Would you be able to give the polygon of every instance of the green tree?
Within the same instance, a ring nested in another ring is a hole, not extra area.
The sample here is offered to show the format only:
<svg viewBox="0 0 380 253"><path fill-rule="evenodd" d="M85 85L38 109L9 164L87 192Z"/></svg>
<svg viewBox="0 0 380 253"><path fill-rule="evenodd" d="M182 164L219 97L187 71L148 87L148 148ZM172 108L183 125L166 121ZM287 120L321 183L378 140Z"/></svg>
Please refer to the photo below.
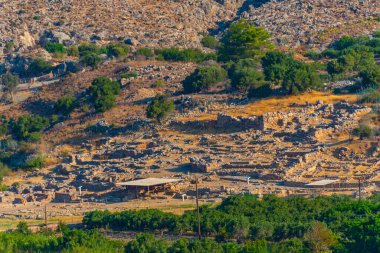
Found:
<svg viewBox="0 0 380 253"><path fill-rule="evenodd" d="M168 118L169 115L173 112L175 108L174 106L174 102L170 100L169 99L167 95L159 94L157 94L153 100L148 106L146 111L148 119L149 118L155 119L157 122L161 123Z"/></svg>
<svg viewBox="0 0 380 253"><path fill-rule="evenodd" d="M151 234L141 234L136 236L136 240L134 240L128 243L125 247L125 253L166 253L167 251L168 246L166 241L162 240L156 240L154 236Z"/></svg>
<svg viewBox="0 0 380 253"><path fill-rule="evenodd" d="M282 85L288 94L297 94L313 89L317 89L321 87L322 83L320 77L317 73L315 69L311 65L296 61L293 61L290 65L288 70L284 78Z"/></svg>
<svg viewBox="0 0 380 253"><path fill-rule="evenodd" d="M12 102L14 101L14 97L13 95L19 84L19 80L18 76L14 75L10 73L6 73L1 76L2 83L3 87L3 91L9 94L11 97Z"/></svg>
<svg viewBox="0 0 380 253"><path fill-rule="evenodd" d="M270 82L275 83L280 83L284 78L288 70L290 64L293 60L291 57L281 52L277 51L270 51L266 53L266 54L262 59L262 65L264 69L265 79Z"/></svg>
<svg viewBox="0 0 380 253"><path fill-rule="evenodd" d="M229 76L231 80L232 87L235 89L243 92L247 92L251 88L258 88L264 84L264 76L261 72L257 70L257 66L256 62L252 59L240 59L237 63L233 64L229 71Z"/></svg>
<svg viewBox="0 0 380 253"><path fill-rule="evenodd" d="M362 87L371 87L373 86L380 87L380 66L375 64L369 66L367 66L369 67L359 73L359 76L362 80Z"/></svg>
<svg viewBox="0 0 380 253"><path fill-rule="evenodd" d="M249 58L253 57L262 56L268 50L274 48L274 45L268 40L272 37L265 29L261 27L257 27L246 20L240 18L240 20L232 24L228 30L226 34L222 40L222 44L220 48L218 53L221 60L225 61L232 60L237 60L243 58Z"/></svg>
<svg viewBox="0 0 380 253"><path fill-rule="evenodd" d="M184 89L184 93L190 93L204 91L209 89L212 85L223 82L227 79L227 72L223 68L218 65L213 65L209 66L202 66L198 67L195 71L182 82Z"/></svg>
<svg viewBox="0 0 380 253"><path fill-rule="evenodd" d="M121 88L118 82L110 80L109 78L102 76L93 80L92 84L89 89L94 106L97 112L104 112L112 108L116 105L116 95L120 94Z"/></svg>

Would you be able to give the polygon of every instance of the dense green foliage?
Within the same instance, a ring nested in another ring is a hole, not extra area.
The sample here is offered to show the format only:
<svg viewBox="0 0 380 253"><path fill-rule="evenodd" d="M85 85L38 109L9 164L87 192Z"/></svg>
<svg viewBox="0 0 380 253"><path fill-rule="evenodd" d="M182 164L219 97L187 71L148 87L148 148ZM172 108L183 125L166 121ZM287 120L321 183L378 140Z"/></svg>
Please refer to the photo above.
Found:
<svg viewBox="0 0 380 253"><path fill-rule="evenodd" d="M201 231L204 236L214 236L218 241L223 241L229 238L234 238L240 241L253 240L253 243L246 242L245 246L233 245L238 250L232 251L222 251L227 244L215 245L215 252L244 252L242 248L252 245L261 245L262 251L256 252L324 252L329 249L339 252L354 252L371 253L380 251L380 236L378 232L380 227L380 201L376 198L358 201L344 196L318 197L309 199L300 197L295 197L283 199L272 196L266 196L261 201L250 195L229 197L215 208L201 206ZM85 226L91 227L113 228L119 230L153 231L157 230L180 234L189 231L196 233L197 229L196 211L187 211L181 217L152 210L144 210L142 211L129 211L112 214L108 212L99 211L87 213L84 219ZM190 241L180 241L173 244L177 247L189 247ZM282 249L283 247L296 248L296 250ZM140 247L138 242L134 242L134 247ZM168 249L168 252L180 252L172 251Z"/></svg>
<svg viewBox="0 0 380 253"><path fill-rule="evenodd" d="M189 49L170 48L166 48L168 49L156 49L155 51L155 55L156 53L158 59L169 61L191 62L194 62L199 63L208 60L216 60L216 55L208 53L204 53L201 51L197 49L187 48Z"/></svg>
<svg viewBox="0 0 380 253"><path fill-rule="evenodd" d="M109 78L102 76L93 80L92 84L89 89L91 96L92 101L97 112L104 112L110 109L116 105L116 98L115 96L119 94L121 89L121 88L118 82L110 80Z"/></svg>
<svg viewBox="0 0 380 253"><path fill-rule="evenodd" d="M362 86L363 88L374 87L380 87L380 65L372 64L374 65L370 65L365 69L360 72L359 75L362 79Z"/></svg>
<svg viewBox="0 0 380 253"><path fill-rule="evenodd" d="M264 85L264 76L262 72L258 71L257 62L252 59L241 59L232 65L229 69L228 73L231 80L231 84L234 89L241 91L247 91L251 88L256 89Z"/></svg>
<svg viewBox="0 0 380 253"><path fill-rule="evenodd" d="M262 56L266 51L274 48L273 44L268 40L272 37L265 29L261 27L257 27L246 20L241 19L235 23L231 25L223 39L222 39L218 54L220 60L225 61L234 60L238 60L244 58L254 58L258 56Z"/></svg>
<svg viewBox="0 0 380 253"><path fill-rule="evenodd" d="M304 63L299 61L295 60L290 56L280 52L273 51L267 53L265 57L263 57L262 62L263 67L266 80L275 83L281 83L283 87L288 94L296 94L310 90L320 88L322 84L320 77L313 65Z"/></svg>
<svg viewBox="0 0 380 253"><path fill-rule="evenodd" d="M376 85L376 86L380 86L380 68L375 62L374 56L380 52L380 40L374 33L374 38L363 36L354 37L344 36L330 45L330 47L321 53L309 52L306 56L312 59L318 60L324 57L329 58L327 65L327 70L332 80L346 79L350 77L354 77L358 76L363 80L362 87L364 88Z"/></svg>
<svg viewBox="0 0 380 253"><path fill-rule="evenodd" d="M15 136L20 140L38 140L40 137L41 132L49 125L49 121L46 117L38 116L24 115L17 120L13 122L12 123L12 131Z"/></svg>
<svg viewBox="0 0 380 253"><path fill-rule="evenodd" d="M212 85L225 81L227 78L227 72L223 68L218 65L213 65L209 66L202 66L198 67L195 71L182 82L184 89L184 93L190 93L204 91L210 89Z"/></svg>
<svg viewBox="0 0 380 253"><path fill-rule="evenodd" d="M161 123L168 118L168 117L173 111L175 109L173 100L169 100L169 99L167 95L159 94L157 94L150 104L148 106L146 112L148 118L150 118L154 119L158 122Z"/></svg>
<svg viewBox="0 0 380 253"><path fill-rule="evenodd" d="M21 223L16 231L12 232L4 232L0 233L0 252L9 253L20 252L34 252L45 253L56 252L75 252L112 253L123 252L124 245L121 242L108 240L95 231L91 231L71 230L61 225L60 230L61 234L45 233L44 232L33 234L29 231L25 223Z"/></svg>
<svg viewBox="0 0 380 253"><path fill-rule="evenodd" d="M71 96L66 96L68 97L63 97L59 99L55 102L54 107L57 112L62 114L65 116L69 115L74 108L75 106L75 101L76 101L75 97Z"/></svg>

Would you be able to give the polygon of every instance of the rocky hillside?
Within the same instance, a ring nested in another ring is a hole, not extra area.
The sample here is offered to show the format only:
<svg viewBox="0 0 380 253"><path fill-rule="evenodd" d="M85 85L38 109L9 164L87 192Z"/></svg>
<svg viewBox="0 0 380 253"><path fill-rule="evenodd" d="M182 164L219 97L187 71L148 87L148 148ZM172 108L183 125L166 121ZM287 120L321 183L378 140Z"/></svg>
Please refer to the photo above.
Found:
<svg viewBox="0 0 380 253"><path fill-rule="evenodd" d="M62 0L36 0L26 1L18 0L12 1L0 0L0 37L3 42L14 40L16 46L32 47L44 32L52 30L59 33L59 38L67 44L93 40L111 41L118 40L128 40L133 44L154 47L167 47L177 45L188 47L194 47L199 46L199 35L208 33L208 29L215 27L217 23L232 19L240 5L241 0L224 1L204 0L197 1L191 0L182 1L170 0L153 1L141 0L134 1L126 0L94 0L90 1Z"/></svg>
<svg viewBox="0 0 380 253"><path fill-rule="evenodd" d="M274 37L278 45L285 45L298 46L304 44L308 44L314 46L326 45L345 34L352 35L367 34L380 27L379 16L380 18L380 1L376 0L287 0L283 1L277 0L272 0L256 8L251 5L248 11L243 13L242 17L252 20L258 25L263 26L274 34Z"/></svg>
<svg viewBox="0 0 380 253"><path fill-rule="evenodd" d="M334 0L330 1L322 0L287 0L283 1L275 0L270 1L262 0L188 0L184 1L172 0L149 1L145 0L93 0L89 1L61 0L32 0L28 1L16 0L0 0L0 53L10 51L9 48L24 52L38 43L47 31L53 31L56 38L67 45L88 41L95 41L102 43L120 40L136 46L161 47L179 46L184 47L200 47L200 39L211 30L227 28L229 22L241 18L247 18L260 25L265 27L274 34L274 40L280 45L296 47L303 44L310 44L315 47L331 42L331 40L344 34L356 35L366 33L379 27L380 2L376 0Z"/></svg>

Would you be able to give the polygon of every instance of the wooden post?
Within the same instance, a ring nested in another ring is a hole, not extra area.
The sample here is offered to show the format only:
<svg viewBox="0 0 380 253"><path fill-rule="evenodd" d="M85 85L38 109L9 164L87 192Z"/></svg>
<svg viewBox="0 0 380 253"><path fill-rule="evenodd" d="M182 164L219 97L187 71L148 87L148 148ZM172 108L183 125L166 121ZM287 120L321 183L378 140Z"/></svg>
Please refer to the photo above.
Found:
<svg viewBox="0 0 380 253"><path fill-rule="evenodd" d="M361 178L359 178L358 180L359 182L359 186L358 184L359 190L359 202L361 199Z"/></svg>
<svg viewBox="0 0 380 253"><path fill-rule="evenodd" d="M196 201L197 211L198 227L198 239L201 240L201 226L200 217L199 202L198 185L198 179L196 176L196 182L195 180L196 188Z"/></svg>

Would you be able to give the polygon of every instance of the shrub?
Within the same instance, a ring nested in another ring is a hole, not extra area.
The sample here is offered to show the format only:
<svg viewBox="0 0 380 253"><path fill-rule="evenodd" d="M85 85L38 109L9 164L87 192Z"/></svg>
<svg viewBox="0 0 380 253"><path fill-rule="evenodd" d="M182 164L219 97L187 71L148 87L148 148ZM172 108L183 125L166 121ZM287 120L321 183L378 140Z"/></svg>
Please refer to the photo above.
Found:
<svg viewBox="0 0 380 253"><path fill-rule="evenodd" d="M42 168L44 166L45 162L45 157L42 155L36 155L34 156L33 156L28 159L27 158L26 165L25 163L26 168L31 169Z"/></svg>
<svg viewBox="0 0 380 253"><path fill-rule="evenodd" d="M137 48L136 54L140 56L143 56L147 58L152 58L154 55L154 51L150 48L139 48L138 50Z"/></svg>
<svg viewBox="0 0 380 253"><path fill-rule="evenodd" d="M313 60L319 60L322 56L322 54L320 53L318 53L314 51L311 50L309 51L304 55L307 57Z"/></svg>
<svg viewBox="0 0 380 253"><path fill-rule="evenodd" d="M36 133L41 133L44 128L48 126L49 122L49 121L46 117L38 116L25 115L21 117L16 121L12 123L12 130L18 139L23 140L27 140L30 138L36 137Z"/></svg>
<svg viewBox="0 0 380 253"><path fill-rule="evenodd" d="M27 71L27 75L31 76L35 76L44 74L52 70L53 64L41 58L36 58L38 59L34 59L29 66L29 67Z"/></svg>
<svg viewBox="0 0 380 253"><path fill-rule="evenodd" d="M168 61L192 62L196 62L199 63L208 60L216 60L216 55L214 54L209 54L201 52L199 49L190 49L192 48L182 50L178 48L170 48L166 49L159 49L155 50L155 52L158 57L158 59L162 59Z"/></svg>
<svg viewBox="0 0 380 253"><path fill-rule="evenodd" d="M98 55L100 54L102 50L95 44L82 44L78 47L79 55L82 56L89 54L94 54Z"/></svg>
<svg viewBox="0 0 380 253"><path fill-rule="evenodd" d="M154 88L162 87L164 85L164 81L162 80L156 80L152 85L153 89Z"/></svg>
<svg viewBox="0 0 380 253"><path fill-rule="evenodd" d="M93 80L92 84L89 89L94 106L97 112L104 112L110 109L115 106L116 102L115 94L116 95L120 93L120 86L118 82L110 80L109 78L102 76Z"/></svg>
<svg viewBox="0 0 380 253"><path fill-rule="evenodd" d="M77 57L79 56L79 50L77 46L70 46L67 50L67 55Z"/></svg>
<svg viewBox="0 0 380 253"><path fill-rule="evenodd" d="M66 50L65 46L59 43L52 42L48 42L45 46L45 49L50 53L54 53L62 55L66 54Z"/></svg>
<svg viewBox="0 0 380 253"><path fill-rule="evenodd" d="M233 64L229 71L229 76L231 80L232 87L237 90L246 92L250 87L256 88L260 87L264 82L264 75L257 70L256 62L252 59L243 59L234 64Z"/></svg>
<svg viewBox="0 0 380 253"><path fill-rule="evenodd" d="M62 114L66 116L69 115L74 108L75 106L75 101L76 101L75 97L71 96L66 96L68 97L63 97L59 99L55 102L54 107L57 112Z"/></svg>
<svg viewBox="0 0 380 253"><path fill-rule="evenodd" d="M100 64L102 60L99 55L98 55L94 53L89 53L80 57L80 62L86 66L88 66L92 68L98 68L96 67Z"/></svg>
<svg viewBox="0 0 380 253"><path fill-rule="evenodd" d="M151 118L156 120L157 122L161 123L168 118L169 115L173 112L174 108L174 102L170 100L169 99L167 95L157 94L153 100L149 105L147 108L146 113L148 118Z"/></svg>
<svg viewBox="0 0 380 253"><path fill-rule="evenodd" d="M123 73L121 76L121 78L127 79L132 78L136 78L138 75L139 74L135 71L128 71L130 72Z"/></svg>
<svg viewBox="0 0 380 253"><path fill-rule="evenodd" d="M215 49L219 46L219 42L218 39L213 36L206 36L204 37L203 37L201 42L204 47L206 47L210 48Z"/></svg>
<svg viewBox="0 0 380 253"><path fill-rule="evenodd" d="M112 57L121 58L125 58L127 57L129 52L129 48L127 45L123 44L112 44L107 46L107 52L108 56Z"/></svg>
<svg viewBox="0 0 380 253"><path fill-rule="evenodd" d="M213 65L211 66L201 66L196 69L194 73L189 76L182 82L184 89L184 93L190 93L203 91L209 89L211 85L225 81L227 78L227 72L221 67L217 65Z"/></svg>
<svg viewBox="0 0 380 253"><path fill-rule="evenodd" d="M374 134L374 130L367 125L363 124L361 124L361 125L353 130L353 135L357 136L361 139L367 138L372 136Z"/></svg>

